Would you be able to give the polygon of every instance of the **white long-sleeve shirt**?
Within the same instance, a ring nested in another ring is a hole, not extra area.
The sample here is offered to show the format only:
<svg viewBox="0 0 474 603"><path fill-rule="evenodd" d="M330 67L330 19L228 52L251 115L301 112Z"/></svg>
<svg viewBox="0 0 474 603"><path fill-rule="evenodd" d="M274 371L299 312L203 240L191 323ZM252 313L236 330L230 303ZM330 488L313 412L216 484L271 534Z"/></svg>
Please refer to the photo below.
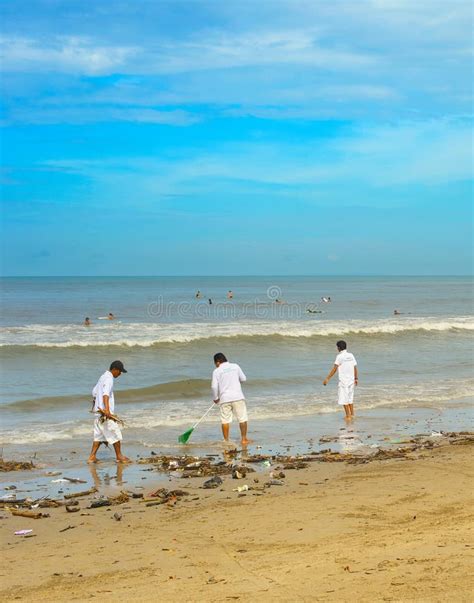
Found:
<svg viewBox="0 0 474 603"><path fill-rule="evenodd" d="M221 404L232 402L245 399L240 382L246 382L246 377L238 364L228 362L224 362L213 371L211 388L212 390L213 400L219 400Z"/></svg>

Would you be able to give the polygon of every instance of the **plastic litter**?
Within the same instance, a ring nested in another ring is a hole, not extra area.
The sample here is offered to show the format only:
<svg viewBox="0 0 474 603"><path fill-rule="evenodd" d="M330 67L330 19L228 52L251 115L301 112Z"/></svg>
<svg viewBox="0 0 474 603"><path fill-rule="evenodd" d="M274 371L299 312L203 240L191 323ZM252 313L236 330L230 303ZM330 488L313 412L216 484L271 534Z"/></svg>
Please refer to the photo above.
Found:
<svg viewBox="0 0 474 603"><path fill-rule="evenodd" d="M24 530L19 530L14 532L14 534L18 536L23 536L31 533L34 531L31 529L22 529Z"/></svg>
<svg viewBox="0 0 474 603"><path fill-rule="evenodd" d="M249 490L249 486L246 484L243 485L233 489L233 491L235 491L239 493L248 491Z"/></svg>

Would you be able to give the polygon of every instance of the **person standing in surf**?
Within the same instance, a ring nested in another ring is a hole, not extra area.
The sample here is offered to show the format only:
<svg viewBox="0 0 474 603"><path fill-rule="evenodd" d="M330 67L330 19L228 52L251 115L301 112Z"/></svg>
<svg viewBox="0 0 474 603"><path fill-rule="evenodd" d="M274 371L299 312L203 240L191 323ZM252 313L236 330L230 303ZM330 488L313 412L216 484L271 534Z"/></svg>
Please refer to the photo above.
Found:
<svg viewBox="0 0 474 603"><path fill-rule="evenodd" d="M325 387L337 371L339 379L338 390L338 404L344 407L346 420L351 420L354 416L353 402L354 394L354 389L358 384L358 371L356 359L353 354L347 351L347 345L345 341L341 340L336 343L338 352L333 367L325 380L322 382Z"/></svg>
<svg viewBox="0 0 474 603"><path fill-rule="evenodd" d="M247 432L248 418L245 398L242 390L241 383L246 381L246 377L239 365L234 363L229 362L223 353L218 353L214 355L214 363L217 368L213 371L211 388L214 403L219 404L223 436L225 442L229 442L230 425L234 415L238 422L241 434L241 442L243 446L248 445Z"/></svg>
<svg viewBox="0 0 474 603"><path fill-rule="evenodd" d="M130 459L123 455L121 449L122 433L117 419L114 414L115 409L113 388L114 380L127 371L120 360L116 360L111 363L109 370L102 374L92 392L94 401L93 406L93 411L96 415L94 422L94 429L92 449L87 463L93 463L97 462L96 454L99 448L102 443L111 444L115 452L117 462L130 462Z"/></svg>

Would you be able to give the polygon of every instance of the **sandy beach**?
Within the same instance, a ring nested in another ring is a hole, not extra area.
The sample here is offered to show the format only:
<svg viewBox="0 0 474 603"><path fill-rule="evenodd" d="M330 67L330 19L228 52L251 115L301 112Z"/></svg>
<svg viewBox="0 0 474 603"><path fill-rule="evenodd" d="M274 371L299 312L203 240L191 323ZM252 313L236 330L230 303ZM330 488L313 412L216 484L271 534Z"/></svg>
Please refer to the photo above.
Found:
<svg viewBox="0 0 474 603"><path fill-rule="evenodd" d="M428 439L428 445L416 446L394 458L385 458L344 462L309 462L304 469L283 469L282 485L265 486L282 471L283 462L237 479L224 475L222 485L215 489L202 489L206 477L179 479L179 486L189 495L172 499L166 504L151 506L139 498L109 507L88 509L89 502L101 494L78 498L81 512L67 513L64 507L40 509L51 516L35 520L13 516L5 509L1 511L3 558L1 598L5 601L83 601L98 598L102 601L207 601L248 600L256 598L265 601L472 601L474 584L472 578L472 436ZM15 530L32 528L34 537L14 536ZM246 483L250 489L239 494L234 489Z"/></svg>

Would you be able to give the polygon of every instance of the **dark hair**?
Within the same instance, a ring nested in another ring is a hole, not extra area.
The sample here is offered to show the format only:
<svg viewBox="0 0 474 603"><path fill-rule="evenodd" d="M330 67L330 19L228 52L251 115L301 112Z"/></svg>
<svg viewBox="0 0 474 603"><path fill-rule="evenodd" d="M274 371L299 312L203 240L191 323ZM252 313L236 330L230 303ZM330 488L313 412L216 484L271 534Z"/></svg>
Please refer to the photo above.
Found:
<svg viewBox="0 0 474 603"><path fill-rule="evenodd" d="M347 349L347 345L345 341L341 340L337 342L336 345L339 351L343 351L343 350Z"/></svg>
<svg viewBox="0 0 474 603"><path fill-rule="evenodd" d="M216 353L214 356L214 362L221 362L219 363L227 362L227 359L223 353Z"/></svg>

